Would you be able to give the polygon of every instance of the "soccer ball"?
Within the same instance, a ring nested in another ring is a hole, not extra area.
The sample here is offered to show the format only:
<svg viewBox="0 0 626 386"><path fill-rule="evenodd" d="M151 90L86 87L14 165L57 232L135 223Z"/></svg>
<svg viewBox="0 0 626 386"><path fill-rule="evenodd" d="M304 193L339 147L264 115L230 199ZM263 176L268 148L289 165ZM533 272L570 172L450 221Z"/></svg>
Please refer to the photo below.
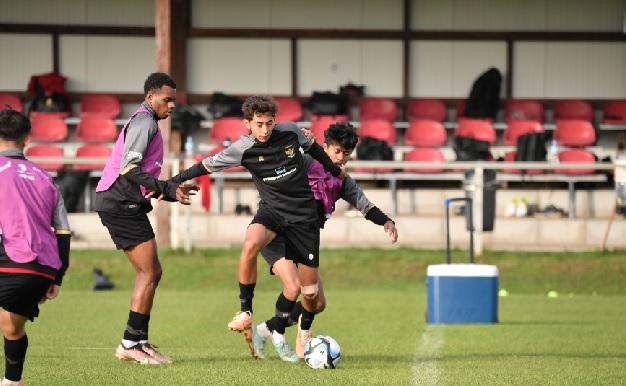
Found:
<svg viewBox="0 0 626 386"><path fill-rule="evenodd" d="M304 361L311 369L335 369L340 361L340 348L336 340L329 336L325 335L319 335L314 337L306 344L304 354Z"/></svg>

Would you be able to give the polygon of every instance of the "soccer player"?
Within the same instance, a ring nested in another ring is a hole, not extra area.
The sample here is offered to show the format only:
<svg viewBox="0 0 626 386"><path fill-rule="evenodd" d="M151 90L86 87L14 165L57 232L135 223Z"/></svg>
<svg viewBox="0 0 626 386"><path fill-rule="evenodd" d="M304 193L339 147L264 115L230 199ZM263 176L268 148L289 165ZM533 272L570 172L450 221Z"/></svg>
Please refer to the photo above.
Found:
<svg viewBox="0 0 626 386"><path fill-rule="evenodd" d="M69 265L70 229L63 199L50 174L25 158L23 150L28 143L31 126L29 119L17 111L9 109L0 111L0 305L2 309L0 316L0 326L4 336L5 374L1 386L19 386L21 382L28 342L25 326L27 320L33 321L39 314L39 305L58 296L64 275Z"/></svg>
<svg viewBox="0 0 626 386"><path fill-rule="evenodd" d="M256 95L248 98L243 105L244 123L251 133L242 137L221 152L198 163L171 179L177 183L234 166L244 165L249 171L261 198L259 208L247 230L239 261L239 279L241 310L228 325L229 329L241 332L252 327L252 302L257 276L257 254L278 235L284 238L286 258L299 264L298 277L301 288L293 297L280 296L276 304L277 313L288 317L296 302L298 293L303 293L301 326L302 330L300 344L306 344L311 337L311 328L318 303L319 228L314 196L309 186L305 160L300 148L320 163L325 171L340 179L345 178L345 170L332 162L320 144L308 139L294 122L283 122L275 125L275 117L278 110L277 103L269 97ZM286 354L293 359L297 360L291 352Z"/></svg>
<svg viewBox="0 0 626 386"><path fill-rule="evenodd" d="M309 157L305 156L308 166L309 184L315 196L319 219L320 228L324 227L325 222L330 218L334 210L336 201L342 198L360 211L367 220L381 226L391 239L392 244L396 242L398 235L395 223L377 207L369 201L357 183L349 176L342 180L337 179L330 174L323 171L320 164ZM270 319L244 332L245 337L253 355L259 359L267 359L265 348L266 341L270 337L281 359L286 360L282 353L289 351L282 346L289 345L286 341L284 334L286 326L295 325L298 321L303 306L298 302L286 320L285 316L278 313ZM260 252L270 266L270 273L276 275L281 281L283 285L283 296L290 298L298 295L299 288L296 264L286 259L284 239L277 237ZM339 122L331 125L324 133L324 149L334 163L338 165L345 165L349 160L357 144L358 136L353 126L348 122ZM320 313L327 307L321 279L318 272L319 297L316 312ZM297 352L298 357L302 358L304 352Z"/></svg>
<svg viewBox="0 0 626 386"><path fill-rule="evenodd" d="M145 81L144 86L145 99L141 106L126 123L117 140L113 151L105 166L102 176L97 186L95 207L103 225L107 228L116 247L123 250L136 272L130 310L126 328L121 342L115 352L116 358L146 364L158 364L171 363L173 358L160 354L148 340L149 321L156 289L162 274L162 270L158 257L155 235L147 215L153 208L149 199L145 198L147 190L160 194L166 201L176 201L189 206L189 194L199 189L197 184L181 185L168 181L157 180L163 164L164 145L158 121L171 115L176 97L176 84L169 75L162 73L151 73Z"/></svg>

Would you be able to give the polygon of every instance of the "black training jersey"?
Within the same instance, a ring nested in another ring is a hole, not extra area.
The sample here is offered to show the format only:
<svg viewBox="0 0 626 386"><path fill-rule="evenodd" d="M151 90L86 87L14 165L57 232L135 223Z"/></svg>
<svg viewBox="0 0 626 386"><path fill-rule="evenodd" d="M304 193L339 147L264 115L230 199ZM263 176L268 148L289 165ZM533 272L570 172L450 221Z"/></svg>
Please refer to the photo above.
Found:
<svg viewBox="0 0 626 386"><path fill-rule="evenodd" d="M264 206L269 207L289 222L316 221L317 217L315 200L309 185L306 164L299 148L310 154L335 175L339 174L341 170L330 159L319 145L307 139L298 126L292 122L283 122L275 126L267 142L261 143L251 134L240 137L237 141L219 153L202 161L203 168L191 168L172 179L177 183L204 174L216 172L226 168L241 165L247 168L251 174Z"/></svg>

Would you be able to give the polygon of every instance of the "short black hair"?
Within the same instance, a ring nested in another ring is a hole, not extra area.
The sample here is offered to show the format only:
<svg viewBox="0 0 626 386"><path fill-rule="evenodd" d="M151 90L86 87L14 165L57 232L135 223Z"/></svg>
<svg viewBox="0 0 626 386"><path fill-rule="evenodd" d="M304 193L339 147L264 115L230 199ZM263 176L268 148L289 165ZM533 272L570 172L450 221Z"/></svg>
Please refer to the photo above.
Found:
<svg viewBox="0 0 626 386"><path fill-rule="evenodd" d="M159 72L157 72L149 75L145 81L144 86L144 94L147 95L150 91L154 91L159 90L164 86L168 86L176 90L176 84L172 77L167 74Z"/></svg>
<svg viewBox="0 0 626 386"><path fill-rule="evenodd" d="M11 109L7 109L3 110L0 110L0 139L7 141L18 141L24 139L30 134L31 128L31 123L28 117L18 111Z"/></svg>
<svg viewBox="0 0 626 386"><path fill-rule="evenodd" d="M245 119L249 121L253 119L256 114L269 114L275 117L278 111L278 106L277 102L268 96L260 95L255 95L246 99L242 106L242 111Z"/></svg>
<svg viewBox="0 0 626 386"><path fill-rule="evenodd" d="M340 146L346 150L353 151L357 145L358 139L358 135L355 129L349 121L341 121L331 124L324 132L324 141L327 145L331 145L335 144Z"/></svg>

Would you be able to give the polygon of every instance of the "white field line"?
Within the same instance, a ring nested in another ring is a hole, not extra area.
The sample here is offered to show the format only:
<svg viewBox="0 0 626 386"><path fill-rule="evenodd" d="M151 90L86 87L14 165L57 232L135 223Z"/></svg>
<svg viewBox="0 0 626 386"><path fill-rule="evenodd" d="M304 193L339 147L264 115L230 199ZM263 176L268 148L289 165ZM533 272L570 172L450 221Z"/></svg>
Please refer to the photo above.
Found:
<svg viewBox="0 0 626 386"><path fill-rule="evenodd" d="M441 370L437 363L439 351L444 342L443 331L443 326L437 325L429 324L423 333L421 342L414 362L413 370L412 385L437 385Z"/></svg>

